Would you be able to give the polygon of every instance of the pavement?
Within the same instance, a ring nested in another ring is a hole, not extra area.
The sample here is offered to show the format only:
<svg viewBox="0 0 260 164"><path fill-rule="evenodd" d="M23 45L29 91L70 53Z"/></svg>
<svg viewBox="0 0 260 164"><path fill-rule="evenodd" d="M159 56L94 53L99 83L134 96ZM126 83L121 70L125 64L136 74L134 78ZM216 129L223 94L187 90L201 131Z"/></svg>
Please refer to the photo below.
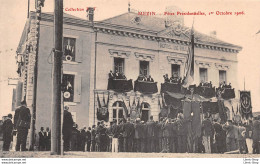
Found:
<svg viewBox="0 0 260 164"><path fill-rule="evenodd" d="M119 152L121 153L101 152L65 152L64 155L50 155L50 151L39 152L41 151L33 151L19 152L15 152L9 151L11 152L4 151L0 151L0 158L260 158L260 154L207 154L187 153L127 153Z"/></svg>

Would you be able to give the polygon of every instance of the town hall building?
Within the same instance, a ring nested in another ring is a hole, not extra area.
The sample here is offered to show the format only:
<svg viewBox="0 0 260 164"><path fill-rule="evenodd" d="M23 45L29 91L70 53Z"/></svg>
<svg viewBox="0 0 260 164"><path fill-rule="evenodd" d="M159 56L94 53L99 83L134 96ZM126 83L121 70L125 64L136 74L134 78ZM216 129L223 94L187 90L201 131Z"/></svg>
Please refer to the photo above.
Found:
<svg viewBox="0 0 260 164"><path fill-rule="evenodd" d="M190 33L191 29L184 26L182 21L167 20L167 19L154 16L140 15L137 13L129 11L129 12L107 19L100 21L94 21L91 15L89 20L82 19L64 13L63 38L63 67L62 94L64 106L68 106L73 116L74 122L81 128L84 126L88 127L96 123L103 118L108 122L115 120L119 120L131 114L133 106L138 106L141 110L140 116L143 121L147 121L149 116L153 116L155 120L159 119L160 111L163 104L162 97L162 84L165 83L164 75L180 79L183 78L190 45ZM36 129L51 126L52 69L54 41L54 28L53 24L54 18L53 13L42 13L41 17L39 34L35 33L36 23L36 12L30 12L30 18L26 23L25 27L17 52L22 61L18 66L20 77L16 94L21 96L16 96L17 100L25 98L28 106L32 110L33 96L36 96ZM239 46L219 40L214 34L210 35L205 35L195 30L195 49L194 84L198 85L202 82L218 87L220 83L231 84L235 91L236 98L238 97L237 66L237 55L242 48ZM37 87L36 94L34 95L34 70L36 50L35 44L37 36L39 37ZM138 78L150 78L154 79L150 81L142 80Z"/></svg>

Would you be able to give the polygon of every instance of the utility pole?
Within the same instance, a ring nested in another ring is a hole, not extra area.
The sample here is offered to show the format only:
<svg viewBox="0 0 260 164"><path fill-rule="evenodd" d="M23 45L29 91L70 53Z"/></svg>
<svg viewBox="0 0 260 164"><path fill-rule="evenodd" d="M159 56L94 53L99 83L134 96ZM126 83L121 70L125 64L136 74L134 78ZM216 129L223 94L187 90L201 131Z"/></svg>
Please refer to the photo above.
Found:
<svg viewBox="0 0 260 164"><path fill-rule="evenodd" d="M54 0L55 5L54 10L54 33L55 31L54 42L55 48L53 66L52 71L53 69L52 76L52 99L51 120L51 127L52 132L51 139L51 155L60 155L61 153L61 95L62 63L62 57L63 51L62 53L63 25L63 0Z"/></svg>

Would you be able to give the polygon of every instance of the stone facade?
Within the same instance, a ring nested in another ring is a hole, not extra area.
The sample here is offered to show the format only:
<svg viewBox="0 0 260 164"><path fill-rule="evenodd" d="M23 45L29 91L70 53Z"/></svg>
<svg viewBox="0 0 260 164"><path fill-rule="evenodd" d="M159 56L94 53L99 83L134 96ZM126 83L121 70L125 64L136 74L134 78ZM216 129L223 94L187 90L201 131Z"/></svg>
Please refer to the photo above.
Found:
<svg viewBox="0 0 260 164"><path fill-rule="evenodd" d="M74 97L72 102L64 102L64 105L69 106L76 122L80 128L84 126L90 126L98 121L96 115L98 105L97 98L98 93L100 100L109 99L108 109L109 111L109 121L113 120L114 111L116 102L124 101L127 104L139 101L148 104L147 109L149 117L152 114L157 121L159 117L159 108L158 99L160 96L160 85L164 82L163 75L166 74L172 75L172 64L180 65L179 76L183 77L189 44L189 38L185 35L176 32L176 29L162 27L156 24L155 20L165 22L160 18L154 18L155 26L146 28L145 24L153 23L153 18L145 16L141 18L142 22L140 24L132 21L138 14L129 12L103 21L95 22L88 21L65 14L64 17L64 37L76 38L75 53L75 61L63 61L63 74L69 74L74 76ZM238 91L237 74L237 54L242 47L219 41L215 38L208 39L209 36L198 34L196 38L200 37L201 41L195 41L195 84L200 84L200 68L207 68L207 82L212 81L213 86L219 86L219 70L226 71L226 82L231 84ZM53 46L53 14L43 13L40 28L37 95L36 129L42 127L50 127L51 103L52 58L51 53ZM107 90L109 70L114 70L114 58L124 58L124 73L128 79L136 80L139 74L140 65L140 61L149 61L149 73L157 83L158 93L152 94L144 94L132 91L124 93L119 93ZM33 72L33 64L28 66L29 73L27 77L26 92L28 102L31 102L33 90L31 83ZM35 13L31 13L31 28L33 28L34 17ZM29 63L33 60L33 52L29 54ZM33 29L31 29L28 38L33 35Z"/></svg>

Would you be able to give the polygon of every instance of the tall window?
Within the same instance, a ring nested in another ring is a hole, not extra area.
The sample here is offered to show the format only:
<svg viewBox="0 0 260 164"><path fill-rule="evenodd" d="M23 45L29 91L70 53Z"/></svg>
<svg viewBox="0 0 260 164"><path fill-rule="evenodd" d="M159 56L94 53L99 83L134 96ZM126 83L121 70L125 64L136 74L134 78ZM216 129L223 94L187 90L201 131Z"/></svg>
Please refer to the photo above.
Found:
<svg viewBox="0 0 260 164"><path fill-rule="evenodd" d="M171 65L172 69L172 76L176 74L179 78L180 76L180 65L174 64Z"/></svg>
<svg viewBox="0 0 260 164"><path fill-rule="evenodd" d="M227 82L226 79L227 81L226 76L226 71L224 70L219 70L219 82L221 83L225 81L226 82Z"/></svg>
<svg viewBox="0 0 260 164"><path fill-rule="evenodd" d="M140 61L140 73L138 74L142 75L147 76L149 75L149 62L147 61Z"/></svg>
<svg viewBox="0 0 260 164"><path fill-rule="evenodd" d="M201 68L199 69L200 75L200 81L203 82L207 82L208 81L207 70L206 68Z"/></svg>
<svg viewBox="0 0 260 164"><path fill-rule="evenodd" d="M114 58L114 72L124 73L124 58Z"/></svg>
<svg viewBox="0 0 260 164"><path fill-rule="evenodd" d="M113 110L113 121L116 120L117 120L117 124L119 121L119 120L123 118L124 116L123 110L124 112L123 107L123 106L122 102L118 101L114 103L112 108Z"/></svg>
<svg viewBox="0 0 260 164"><path fill-rule="evenodd" d="M64 37L63 42L63 50L64 52L63 56L63 60L70 61L75 61L75 53L76 39L74 38Z"/></svg>
<svg viewBox="0 0 260 164"><path fill-rule="evenodd" d="M73 75L67 74L63 74L62 84L62 88L63 94L64 102L73 102L74 94L74 82L75 76Z"/></svg>

